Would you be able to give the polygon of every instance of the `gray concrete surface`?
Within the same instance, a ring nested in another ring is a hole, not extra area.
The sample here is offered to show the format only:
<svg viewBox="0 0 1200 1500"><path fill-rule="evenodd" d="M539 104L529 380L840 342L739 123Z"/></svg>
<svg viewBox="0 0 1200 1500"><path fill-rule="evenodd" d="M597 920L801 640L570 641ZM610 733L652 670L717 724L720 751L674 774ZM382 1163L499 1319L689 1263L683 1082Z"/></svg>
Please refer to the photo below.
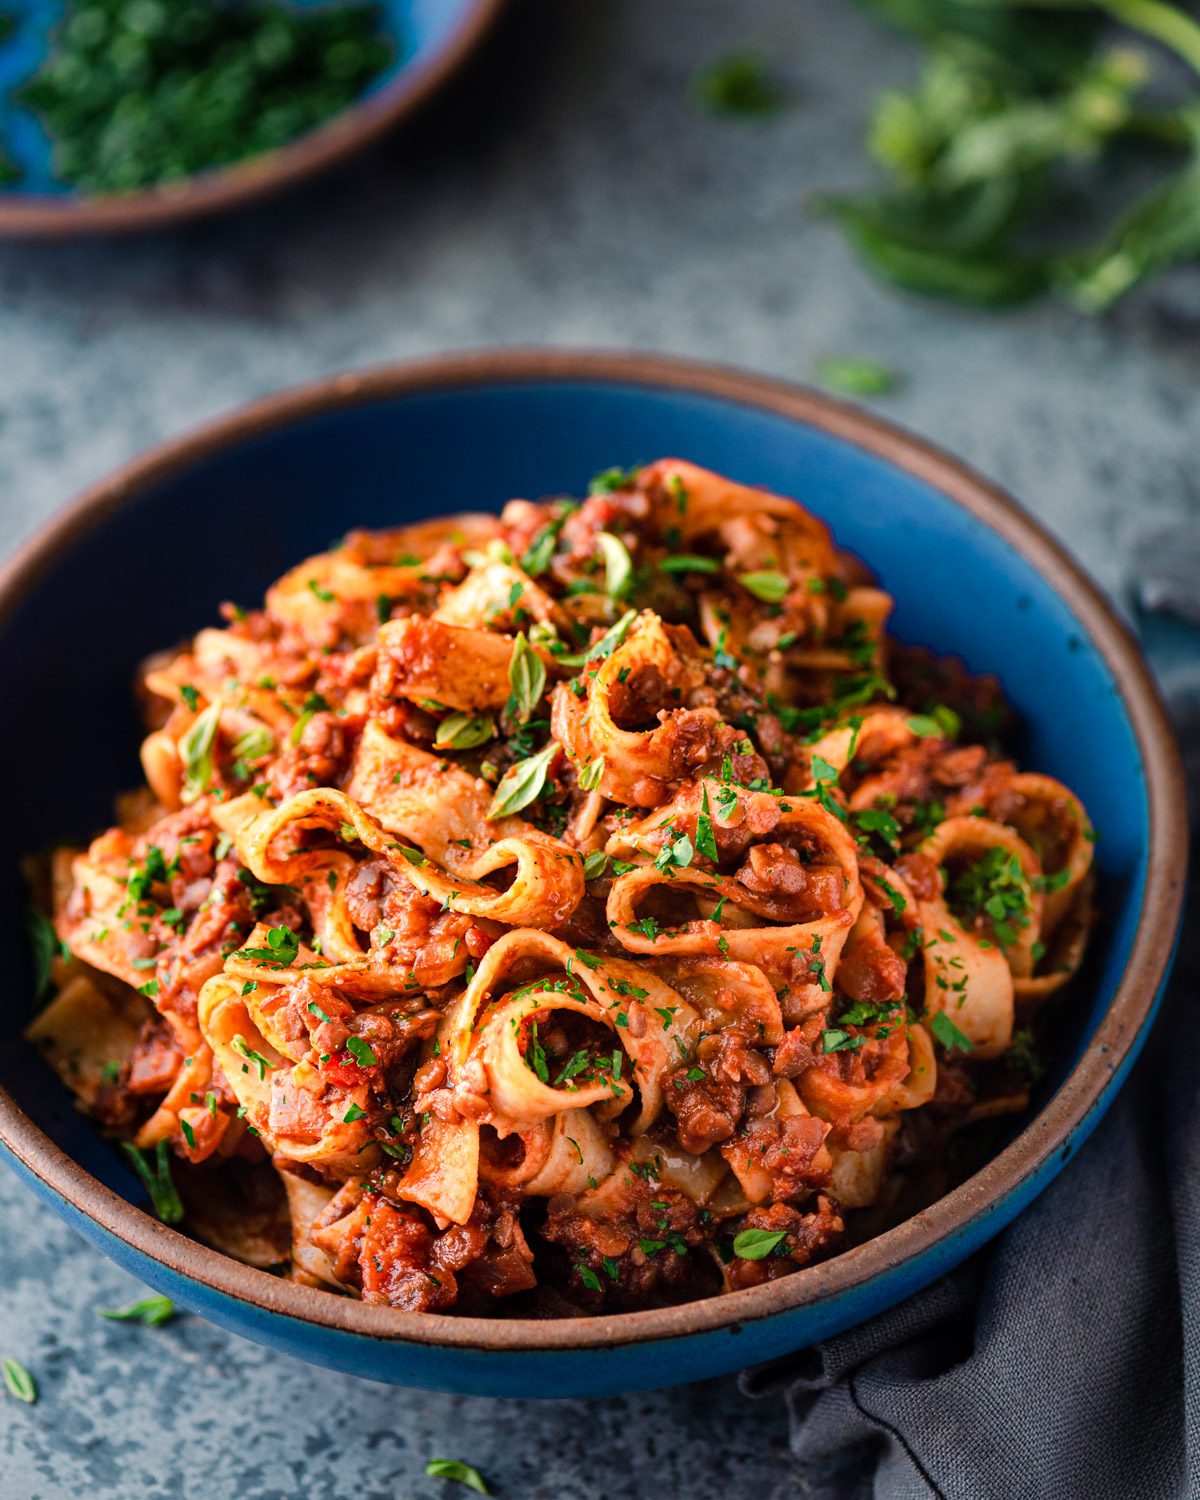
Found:
<svg viewBox="0 0 1200 1500"><path fill-rule="evenodd" d="M906 385L877 408L964 456L1006 485L1063 537L1109 590L1120 591L1130 542L1145 527L1200 512L1200 274L1182 271L1098 323L1048 305L1001 318L927 303L877 287L854 266L834 232L803 213L807 193L863 179L860 131L871 91L908 75L910 53L843 0L512 0L512 15L485 55L424 119L375 155L297 198L169 236L91 246L0 248L0 551L7 551L77 489L144 447L259 393L348 366L473 345L535 343L654 348L806 380L821 354L870 354L902 369ZM94 1310L136 1296L137 1288L39 1208L16 1181L0 1173L0 1348L37 1372L43 1399L31 1409L0 1399L1 1500L234 1495L241 1500L374 1500L467 1493L421 1477L431 1455L475 1462L506 1500L694 1496L770 1500L804 1491L788 1464L783 1412L741 1400L732 1382L594 1403L497 1403L397 1391L311 1370L188 1318L158 1332L100 1322ZM705 118L688 103L687 80L699 62L744 43L767 49L790 88L787 111L755 125Z"/></svg>

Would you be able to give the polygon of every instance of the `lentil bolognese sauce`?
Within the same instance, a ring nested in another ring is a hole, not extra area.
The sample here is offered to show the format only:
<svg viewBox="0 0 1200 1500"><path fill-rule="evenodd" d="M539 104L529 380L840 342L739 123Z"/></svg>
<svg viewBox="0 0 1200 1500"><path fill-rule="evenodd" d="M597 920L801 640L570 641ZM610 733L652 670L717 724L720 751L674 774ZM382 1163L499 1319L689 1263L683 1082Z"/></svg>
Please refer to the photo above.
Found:
<svg viewBox="0 0 1200 1500"><path fill-rule="evenodd" d="M82 850L59 849L41 874L56 995L28 1030L87 1110L130 1156L161 1217L242 1258L313 1285L407 1310L560 1314L641 1307L754 1285L827 1257L905 1212L907 1186L945 1161L964 1126L1026 1107L1032 1028L1043 1002L1078 969L1091 921L1091 827L1076 796L1052 778L1018 770L996 740L1005 712L995 684L887 641L890 599L798 504L676 460L598 476L584 502L557 499L349 537L276 582L259 611L224 606L225 624L144 665L144 788L117 800L118 823Z"/></svg>

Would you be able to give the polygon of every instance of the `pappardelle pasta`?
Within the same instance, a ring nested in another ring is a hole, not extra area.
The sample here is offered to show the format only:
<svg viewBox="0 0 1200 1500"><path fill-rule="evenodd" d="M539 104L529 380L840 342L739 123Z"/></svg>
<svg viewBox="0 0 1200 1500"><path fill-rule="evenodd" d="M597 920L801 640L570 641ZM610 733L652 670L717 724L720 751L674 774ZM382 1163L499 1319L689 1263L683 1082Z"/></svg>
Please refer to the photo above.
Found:
<svg viewBox="0 0 1200 1500"><path fill-rule="evenodd" d="M1026 1107L1043 1003L1079 969L1092 917L1092 832L1083 806L1059 781L1017 768L1000 747L1007 713L994 683L887 639L890 598L798 503L673 459L597 476L585 501L555 499L347 537L274 583L261 610L224 606L225 623L144 664L144 789L117 798L117 823L82 849L58 849L40 872L55 995L27 1032L95 1120L123 1145L161 1217L240 1258L314 1286L411 1311L556 1315L643 1307L747 1287L792 1273L891 1223L941 1186L963 1131Z"/></svg>

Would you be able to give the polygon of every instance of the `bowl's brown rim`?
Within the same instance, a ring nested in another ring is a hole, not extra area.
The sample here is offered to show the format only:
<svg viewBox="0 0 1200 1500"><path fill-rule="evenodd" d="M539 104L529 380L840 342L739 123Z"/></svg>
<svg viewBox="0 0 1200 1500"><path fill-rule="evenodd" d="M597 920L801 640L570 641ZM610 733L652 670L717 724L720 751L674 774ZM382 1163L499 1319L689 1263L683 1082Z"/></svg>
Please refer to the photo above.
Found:
<svg viewBox="0 0 1200 1500"><path fill-rule="evenodd" d="M0 192L0 239L65 239L159 229L264 198L326 169L381 137L423 104L462 63L484 38L506 0L470 0L469 9L443 44L425 60L417 58L402 67L375 92L367 94L323 124L279 148L227 166L213 168L173 183L120 194L51 194Z"/></svg>
<svg viewBox="0 0 1200 1500"><path fill-rule="evenodd" d="M547 349L475 351L339 375L262 399L138 457L61 510L0 569L0 617L7 613L58 557L113 511L169 475L241 442L325 411L380 399L492 384L586 381L690 392L759 408L831 433L937 488L1019 551L1073 610L1112 673L1134 729L1146 781L1149 812L1148 868L1136 939L1115 995L1091 1043L1060 1089L1013 1142L962 1185L917 1216L827 1262L753 1289L664 1309L555 1321L511 1320L400 1313L281 1280L197 1243L132 1206L90 1175L48 1138L0 1086L0 1141L47 1187L105 1230L169 1269L247 1305L345 1333L421 1345L516 1353L601 1349L735 1327L846 1292L945 1240L1009 1195L1067 1145L1127 1056L1148 1016L1168 965L1182 903L1187 844L1183 768L1161 698L1131 635L1095 585L1055 540L1005 493L935 447L863 411L783 381L664 356Z"/></svg>

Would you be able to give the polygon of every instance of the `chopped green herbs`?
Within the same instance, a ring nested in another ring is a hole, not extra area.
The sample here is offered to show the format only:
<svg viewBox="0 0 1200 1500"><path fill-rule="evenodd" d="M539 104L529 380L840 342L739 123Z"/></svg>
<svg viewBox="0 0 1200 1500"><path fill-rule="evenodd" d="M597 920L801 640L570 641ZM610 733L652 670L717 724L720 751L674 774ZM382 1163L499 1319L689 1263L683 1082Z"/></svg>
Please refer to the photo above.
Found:
<svg viewBox="0 0 1200 1500"><path fill-rule="evenodd" d="M491 1494L477 1468L460 1461L440 1458L435 1458L428 1461L425 1467L425 1474L430 1477L435 1477L457 1482L484 1496Z"/></svg>
<svg viewBox="0 0 1200 1500"><path fill-rule="evenodd" d="M597 790L604 774L605 766L604 757L601 756L590 762L578 772L578 783L580 788L585 791L590 792Z"/></svg>
<svg viewBox="0 0 1200 1500"><path fill-rule="evenodd" d="M695 74L690 90L697 105L708 113L747 119L768 117L778 112L784 103L783 90L772 75L766 58L753 50L738 50L718 56Z"/></svg>
<svg viewBox="0 0 1200 1500"><path fill-rule="evenodd" d="M53 962L59 956L68 956L68 951L60 941L52 922L41 911L30 907L27 918L27 926L33 961L34 977L34 999L41 999L51 986L51 970Z"/></svg>
<svg viewBox="0 0 1200 1500"><path fill-rule="evenodd" d="M890 367L872 359L850 356L830 356L818 360L816 367L818 377L822 383L831 388L850 395L883 395L895 390L901 381L898 373Z"/></svg>
<svg viewBox="0 0 1200 1500"><path fill-rule="evenodd" d="M528 1042L525 1053L525 1063L536 1075L543 1084L549 1085L549 1069L545 1051L539 1040L537 1021L530 1025Z"/></svg>
<svg viewBox="0 0 1200 1500"><path fill-rule="evenodd" d="M520 567L531 577L537 578L549 568L566 512L562 516L542 527L535 536L529 547L520 559Z"/></svg>
<svg viewBox="0 0 1200 1500"><path fill-rule="evenodd" d="M9 1396L23 1403L32 1405L38 1400L38 1391L34 1377L26 1367L14 1359L6 1356L2 1362L2 1369L4 1385Z"/></svg>
<svg viewBox="0 0 1200 1500"><path fill-rule="evenodd" d="M434 749L466 750L477 747L494 737L496 730L493 718L487 715L475 716L459 710L450 714L440 722L434 741Z"/></svg>
<svg viewBox="0 0 1200 1500"><path fill-rule="evenodd" d="M668 870L674 867L684 868L690 865L694 856L694 846L688 834L684 833L668 839L654 861L654 867L661 871Z"/></svg>
<svg viewBox="0 0 1200 1500"><path fill-rule="evenodd" d="M563 656L558 659L562 665L570 667L580 667L609 657L624 640L637 615L636 611L630 610L599 640L584 653L576 656Z"/></svg>
<svg viewBox="0 0 1200 1500"><path fill-rule="evenodd" d="M352 1035L348 1039L346 1045L347 1050L358 1065L364 1068L372 1067L378 1065L378 1059L368 1041L361 1037Z"/></svg>
<svg viewBox="0 0 1200 1500"><path fill-rule="evenodd" d="M1200 27L1192 8L1162 0L1052 0L1038 4L963 4L940 0L865 0L885 23L907 30L927 50L917 85L879 96L867 145L887 180L882 188L820 200L862 262L877 276L911 290L971 303L1002 306L1054 291L1085 312L1098 312L1160 272L1200 256L1200 109L1195 77L1173 85L1152 77L1147 54L1126 44L1131 36L1151 38L1200 73ZM1122 208L1108 184L1135 153L1156 179ZM1075 224L1085 226L1071 243L1062 240ZM1113 20L1127 29L1113 34Z"/></svg>
<svg viewBox="0 0 1200 1500"><path fill-rule="evenodd" d="M608 855L602 850L595 850L589 852L584 858L584 874L586 882L601 878L607 871L609 860Z"/></svg>
<svg viewBox="0 0 1200 1500"><path fill-rule="evenodd" d="M1031 905L1030 884L1016 855L998 846L991 849L961 872L951 883L947 892L948 903L956 915L968 919L987 917L1001 947L1009 947L1017 943L1019 930L1030 926Z"/></svg>
<svg viewBox="0 0 1200 1500"><path fill-rule="evenodd" d="M588 491L589 495L606 494L614 493L634 487L639 472L637 468L626 470L614 467L597 474L590 481Z"/></svg>
<svg viewBox="0 0 1200 1500"><path fill-rule="evenodd" d="M853 823L865 833L875 833L894 851L899 847L900 825L892 814L882 809L862 809L851 814Z"/></svg>
<svg viewBox="0 0 1200 1500"><path fill-rule="evenodd" d="M264 1080L268 1068L272 1066L269 1059L249 1046L244 1037L238 1034L232 1038L231 1046L233 1051L245 1059L243 1066L243 1071L248 1071L249 1064L257 1067L259 1080Z"/></svg>
<svg viewBox="0 0 1200 1500"><path fill-rule="evenodd" d="M791 587L790 581L782 574L776 571L765 570L749 572L737 575L739 581L752 595L766 603L778 604L787 596Z"/></svg>
<svg viewBox="0 0 1200 1500"><path fill-rule="evenodd" d="M185 782L185 792L192 797L198 796L208 788L214 772L213 750L220 717L220 702L214 702L199 714L180 741L179 748L184 762Z"/></svg>
<svg viewBox="0 0 1200 1500"><path fill-rule="evenodd" d="M546 668L540 656L530 645L525 635L523 631L516 636L509 667L509 679L511 692L506 711L511 718L526 722L536 709L544 694L546 685Z"/></svg>
<svg viewBox="0 0 1200 1500"><path fill-rule="evenodd" d="M716 559L700 555L678 554L665 557L656 565L660 570L669 574L701 573L710 574L720 571L721 565Z"/></svg>
<svg viewBox="0 0 1200 1500"><path fill-rule="evenodd" d="M546 784L550 766L559 750L558 742L551 740L541 751L514 764L505 774L497 785L487 815L489 819L517 813L533 803L541 794Z"/></svg>
<svg viewBox="0 0 1200 1500"><path fill-rule="evenodd" d="M771 1231L763 1229L751 1228L740 1232L733 1241L733 1253L741 1259L755 1261L763 1259L778 1249L786 1238L786 1231Z"/></svg>
<svg viewBox="0 0 1200 1500"><path fill-rule="evenodd" d="M601 1292L602 1284L596 1273L586 1263L578 1262L575 1267L577 1273L584 1286L595 1292Z"/></svg>
<svg viewBox="0 0 1200 1500"><path fill-rule="evenodd" d="M236 740L233 746L233 752L237 759L247 762L258 761L271 754L275 747L274 737L264 726L247 731Z"/></svg>
<svg viewBox="0 0 1200 1500"><path fill-rule="evenodd" d="M51 34L49 52L38 71L15 93L18 102L35 111L52 140L56 175L93 193L120 193L158 183L177 182L190 174L277 149L347 108L392 61L396 49L384 30L378 5L356 3L310 8L258 0L239 5L212 4L210 0L73 0Z"/></svg>
<svg viewBox="0 0 1200 1500"><path fill-rule="evenodd" d="M715 863L720 859L712 822L707 787L702 792L702 806L697 818L696 839L696 849L703 856Z"/></svg>
<svg viewBox="0 0 1200 1500"><path fill-rule="evenodd" d="M961 718L954 710L945 705L938 705L934 707L928 715L918 715L908 718L907 727L919 737L955 739L961 730Z"/></svg>
<svg viewBox="0 0 1200 1500"><path fill-rule="evenodd" d="M956 1050L967 1052L974 1050L974 1044L943 1010L932 1014L928 1019L929 1029L946 1050Z"/></svg>
<svg viewBox="0 0 1200 1500"><path fill-rule="evenodd" d="M864 1037L852 1034L841 1028L829 1028L821 1032L822 1051L828 1055L842 1051L859 1052L864 1044Z"/></svg>
<svg viewBox="0 0 1200 1500"><path fill-rule="evenodd" d="M268 930L266 948L256 947L241 949L241 957L253 959L272 968L289 968L296 960L299 950L299 938L287 925L279 925Z"/></svg>
<svg viewBox="0 0 1200 1500"><path fill-rule="evenodd" d="M170 1298L158 1294L138 1301L119 1309L98 1309L99 1316L107 1320L139 1322L145 1326L154 1327L162 1326L173 1318L176 1310Z"/></svg>
<svg viewBox="0 0 1200 1500"><path fill-rule="evenodd" d="M176 1224L182 1221L185 1212L172 1177L168 1143L164 1138L158 1142L153 1153L143 1151L128 1142L121 1142L122 1149L148 1192L157 1215L165 1224Z"/></svg>
<svg viewBox="0 0 1200 1500"><path fill-rule="evenodd" d="M614 600L622 599L630 590L633 580L633 563L625 544L617 537L606 532L599 532L596 539L605 563L605 593Z"/></svg>

